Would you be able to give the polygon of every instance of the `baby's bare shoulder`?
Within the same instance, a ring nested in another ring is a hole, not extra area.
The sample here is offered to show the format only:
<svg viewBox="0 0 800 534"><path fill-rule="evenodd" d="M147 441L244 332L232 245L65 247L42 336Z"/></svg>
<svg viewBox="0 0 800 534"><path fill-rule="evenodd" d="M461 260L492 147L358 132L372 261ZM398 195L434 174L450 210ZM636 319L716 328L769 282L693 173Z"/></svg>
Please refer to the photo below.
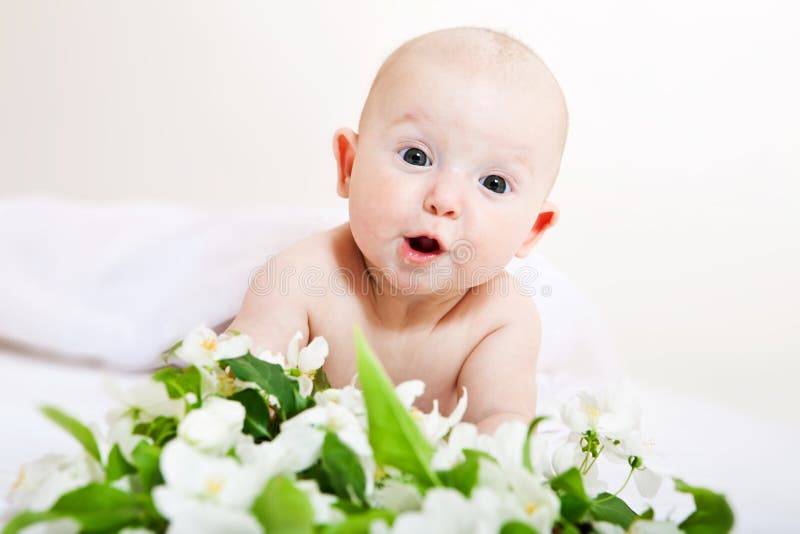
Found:
<svg viewBox="0 0 800 534"><path fill-rule="evenodd" d="M332 230L309 236L268 257L262 265L255 266L250 275L247 288L241 307L229 329L238 330L253 338L254 346L277 352L286 351L286 344L298 330L307 343L309 335L308 319L312 293L308 290L320 282L335 263L335 236Z"/></svg>
<svg viewBox="0 0 800 534"><path fill-rule="evenodd" d="M481 337L466 358L459 374L457 382L458 388L466 387L471 395L465 421L479 421L500 415L513 417L532 418L535 411L536 368L541 335L540 318L533 299L514 280L511 274L504 272L481 286L476 286L472 305L479 311Z"/></svg>
<svg viewBox="0 0 800 534"><path fill-rule="evenodd" d="M530 328L539 326L539 317L538 310L532 297L524 286L510 273L504 271L485 283L474 287L470 290L472 294L470 306L480 313L480 320L487 321L496 328L510 324L520 324Z"/></svg>

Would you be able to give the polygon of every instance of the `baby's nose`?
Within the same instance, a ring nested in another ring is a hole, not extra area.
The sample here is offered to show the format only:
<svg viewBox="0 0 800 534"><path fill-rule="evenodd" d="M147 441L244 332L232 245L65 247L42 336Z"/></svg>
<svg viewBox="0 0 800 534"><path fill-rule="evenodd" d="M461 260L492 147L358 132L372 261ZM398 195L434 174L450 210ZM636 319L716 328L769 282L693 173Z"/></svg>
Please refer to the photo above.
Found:
<svg viewBox="0 0 800 534"><path fill-rule="evenodd" d="M459 218L462 212L462 186L455 177L448 177L440 180L436 180L428 192L423 203L423 208L430 213L437 216L443 216L455 219Z"/></svg>

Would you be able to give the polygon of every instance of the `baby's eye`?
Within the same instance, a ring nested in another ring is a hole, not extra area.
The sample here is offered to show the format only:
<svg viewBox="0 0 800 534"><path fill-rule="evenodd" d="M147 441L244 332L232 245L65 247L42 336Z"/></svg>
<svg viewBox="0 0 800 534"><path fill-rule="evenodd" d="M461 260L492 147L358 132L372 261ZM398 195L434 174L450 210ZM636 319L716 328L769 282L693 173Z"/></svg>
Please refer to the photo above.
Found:
<svg viewBox="0 0 800 534"><path fill-rule="evenodd" d="M496 175L490 175L480 179L479 181L483 186L492 191L499 194L503 194L510 191L510 187L504 178Z"/></svg>
<svg viewBox="0 0 800 534"><path fill-rule="evenodd" d="M429 159L425 153L421 149L413 147L401 149L400 153L404 160L405 161L410 164L420 166L430 166L431 164Z"/></svg>

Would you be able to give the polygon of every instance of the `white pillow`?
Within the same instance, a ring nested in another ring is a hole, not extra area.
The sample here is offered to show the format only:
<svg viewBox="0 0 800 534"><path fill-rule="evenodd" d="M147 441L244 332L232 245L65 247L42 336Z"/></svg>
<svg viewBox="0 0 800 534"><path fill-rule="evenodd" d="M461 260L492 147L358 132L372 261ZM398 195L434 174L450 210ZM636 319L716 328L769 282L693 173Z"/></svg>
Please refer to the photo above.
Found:
<svg viewBox="0 0 800 534"><path fill-rule="evenodd" d="M347 220L346 207L331 209L266 208L262 210L211 210L156 203L143 203L101 206L45 197L14 197L0 200L0 245L5 252L0 268L0 338L70 358L96 359L123 369L142 369L156 364L160 353L198 324L218 325L233 317L241 304L251 271L264 263L267 257L299 239ZM525 267L533 292L542 317L543 335L540 360L541 384L559 376L559 370L594 378L619 370L605 327L589 302L570 281L537 252L524 260L514 260L507 269L513 273Z"/></svg>

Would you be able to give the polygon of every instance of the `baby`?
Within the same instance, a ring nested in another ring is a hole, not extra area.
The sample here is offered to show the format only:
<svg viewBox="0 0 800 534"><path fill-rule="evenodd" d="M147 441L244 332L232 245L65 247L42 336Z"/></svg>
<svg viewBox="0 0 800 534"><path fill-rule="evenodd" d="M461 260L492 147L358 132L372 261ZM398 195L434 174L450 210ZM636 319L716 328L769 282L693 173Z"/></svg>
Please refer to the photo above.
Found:
<svg viewBox="0 0 800 534"><path fill-rule="evenodd" d="M529 421L535 416L537 355L540 344L540 323L534 301L504 268L513 257L525 258L546 230L558 220L558 209L547 198L557 176L566 136L567 111L560 87L543 62L524 45L504 34L481 28L455 28L428 33L407 42L389 56L375 78L361 114L358 133L345 127L334 132L333 148L338 170L337 193L349 201L349 222L301 241L272 257L263 271L273 282L252 283L230 328L250 335L255 346L281 353L297 329L309 340L323 335L331 352L323 367L333 387L348 385L357 370L352 326L357 323L394 383L412 379L423 379L427 388L415 405L428 412L436 398L444 415L455 407L464 386L468 391L468 408L463 420L477 424L480 432L491 433L505 420Z"/></svg>

